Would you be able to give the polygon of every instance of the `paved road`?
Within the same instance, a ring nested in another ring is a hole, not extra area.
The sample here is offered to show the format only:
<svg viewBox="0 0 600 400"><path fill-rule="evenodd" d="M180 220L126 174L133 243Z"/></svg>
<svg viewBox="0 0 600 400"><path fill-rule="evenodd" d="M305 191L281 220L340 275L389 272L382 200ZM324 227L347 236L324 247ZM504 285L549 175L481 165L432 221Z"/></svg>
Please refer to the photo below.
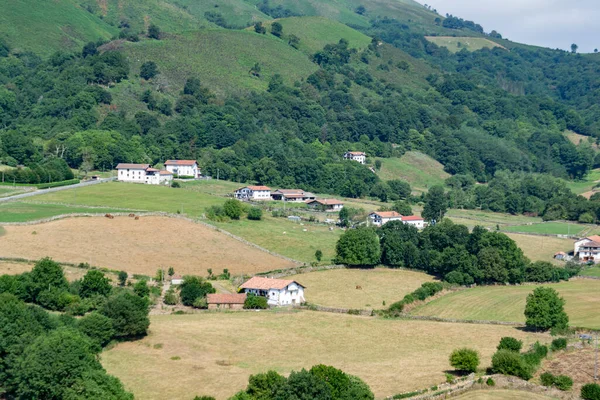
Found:
<svg viewBox="0 0 600 400"><path fill-rule="evenodd" d="M98 184L112 181L116 179L116 177L113 177L104 179L93 180L82 182L78 184L46 189L42 189L34 191L7 197L0 198L0 203L16 200L18 200L38 195L66 190Z"/></svg>

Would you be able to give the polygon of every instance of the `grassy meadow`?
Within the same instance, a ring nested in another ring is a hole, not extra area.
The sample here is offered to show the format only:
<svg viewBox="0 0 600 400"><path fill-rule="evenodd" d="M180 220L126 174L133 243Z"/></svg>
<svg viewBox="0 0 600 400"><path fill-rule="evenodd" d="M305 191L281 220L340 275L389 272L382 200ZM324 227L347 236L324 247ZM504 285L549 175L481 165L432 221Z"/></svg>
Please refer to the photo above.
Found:
<svg viewBox="0 0 600 400"><path fill-rule="evenodd" d="M306 296L308 303L331 307L361 309L382 309L396 301L400 300L407 294L417 289L425 282L434 281L433 277L424 273L404 270L397 270L381 268L374 269L338 269L312 272L293 276L285 278L296 280L307 287ZM362 289L355 289L358 285Z"/></svg>
<svg viewBox="0 0 600 400"><path fill-rule="evenodd" d="M132 71L139 71L140 66L146 61L155 61L161 73L158 79L167 86L172 93L178 93L183 87L187 78L195 76L219 97L235 94L246 94L252 90L261 91L266 90L271 76L280 73L285 77L286 83L290 85L307 77L318 69L303 53L296 50L283 41L271 35L260 35L250 31L239 31L219 29L208 29L203 31L190 32L158 41L154 40L146 40L135 43L124 43L120 51L125 53L132 65ZM254 77L248 72L258 62L261 67L261 78Z"/></svg>
<svg viewBox="0 0 600 400"><path fill-rule="evenodd" d="M590 228L588 226L575 223L559 222L545 222L536 224L526 225L506 226L501 228L502 231L509 232L535 233L541 234L562 235L579 235Z"/></svg>
<svg viewBox="0 0 600 400"><path fill-rule="evenodd" d="M525 322L524 311L527 296L538 286L534 285L523 285L521 286L489 286L473 288L447 294L425 305L416 308L411 312L415 315L420 315L456 319L509 321L514 322ZM566 301L565 310L569 316L571 326L595 329L600 329L600 316L597 312L597 305L600 300L600 281L583 279L566 282L539 285L546 287L553 287Z"/></svg>
<svg viewBox="0 0 600 400"><path fill-rule="evenodd" d="M450 52L455 53L465 49L469 51L476 51L485 48L491 49L495 47L504 47L497 43L485 38L471 37L462 37L440 36L426 36L425 38L429 41L441 47L446 47Z"/></svg>
<svg viewBox="0 0 600 400"><path fill-rule="evenodd" d="M594 186L600 182L600 169L594 169L589 172L583 179L579 180L572 180L566 181L567 186L576 194L581 194L587 197L591 196L592 192Z"/></svg>
<svg viewBox="0 0 600 400"><path fill-rule="evenodd" d="M515 241L518 246L522 249L526 257L533 261L542 261L555 262L558 264L563 264L559 261L555 261L553 257L557 252L561 251L568 252L573 251L573 240L569 239L554 237L549 237L533 235L527 235L511 233L506 233L509 237Z"/></svg>
<svg viewBox="0 0 600 400"><path fill-rule="evenodd" d="M43 204L31 202L9 202L0 204L0 223L24 222L48 218L59 215L77 213L95 213L102 214L107 213L124 212L124 210L119 210L108 207L92 208L78 205L74 206L58 204Z"/></svg>
<svg viewBox="0 0 600 400"><path fill-rule="evenodd" d="M272 370L285 374L321 363L334 366L364 379L378 398L445 382L444 372L448 369L448 356L454 348L467 346L478 350L482 357L481 367L486 368L501 336L513 336L525 341L526 346L538 340L546 343L551 338L547 335L527 333L510 327L485 325L443 324L426 321L390 320L306 311L300 312L284 312L269 311L246 313L207 313L187 315L152 315L149 335L138 341L120 343L100 355L102 363L109 373L121 379L127 389L133 392L137 398L148 400L162 399L187 400L193 395L209 395L223 400L246 387L249 375Z"/></svg>
<svg viewBox="0 0 600 400"><path fill-rule="evenodd" d="M381 158L382 164L381 170L378 173L379 177L384 180L402 179L410 183L414 192L426 192L431 186L444 184L444 180L450 176L449 174L444 171L441 164L425 154L414 151L405 153L401 158Z"/></svg>

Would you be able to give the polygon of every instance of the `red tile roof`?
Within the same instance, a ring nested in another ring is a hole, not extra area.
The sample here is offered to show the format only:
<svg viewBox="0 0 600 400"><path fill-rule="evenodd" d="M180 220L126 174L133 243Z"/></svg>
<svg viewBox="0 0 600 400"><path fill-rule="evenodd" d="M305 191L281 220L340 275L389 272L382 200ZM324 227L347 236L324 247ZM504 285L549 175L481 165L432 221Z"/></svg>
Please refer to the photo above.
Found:
<svg viewBox="0 0 600 400"><path fill-rule="evenodd" d="M160 175L174 175L170 172L165 170L161 170L160 173Z"/></svg>
<svg viewBox="0 0 600 400"><path fill-rule="evenodd" d="M159 169L151 168L147 168L146 171L149 172L160 172L160 170Z"/></svg>
<svg viewBox="0 0 600 400"><path fill-rule="evenodd" d="M271 188L270 188L266 186L248 186L248 188L254 191L271 191Z"/></svg>
<svg viewBox="0 0 600 400"><path fill-rule="evenodd" d="M279 193L287 195L298 194L303 194L304 192L303 190L299 189L279 189L274 192L275 193Z"/></svg>
<svg viewBox="0 0 600 400"><path fill-rule="evenodd" d="M291 280L274 279L261 277L254 277L249 280L240 286L241 289L254 289L263 290L276 289L278 290L283 289L294 282L300 286L304 287L304 286L295 281Z"/></svg>
<svg viewBox="0 0 600 400"><path fill-rule="evenodd" d="M600 248L600 243L593 241L589 241L591 242L587 242L581 245L580 247L585 248Z"/></svg>
<svg viewBox="0 0 600 400"><path fill-rule="evenodd" d="M359 156L361 155L365 155L367 154L363 152L353 151L348 151L347 154L355 155Z"/></svg>
<svg viewBox="0 0 600 400"><path fill-rule="evenodd" d="M207 294L207 304L244 304L247 296L244 292L241 294Z"/></svg>
<svg viewBox="0 0 600 400"><path fill-rule="evenodd" d="M119 163L116 168L119 169L144 169L144 170L150 167L150 165L148 164L142 164L124 163Z"/></svg>
<svg viewBox="0 0 600 400"><path fill-rule="evenodd" d="M587 237L584 239L588 239L595 242L599 242L600 244L600 236L596 235L594 235L592 236Z"/></svg>
<svg viewBox="0 0 600 400"><path fill-rule="evenodd" d="M402 219L402 221L424 221L424 219L422 217L418 216L403 216Z"/></svg>
<svg viewBox="0 0 600 400"><path fill-rule="evenodd" d="M168 160L163 164L166 165L179 165L192 166L196 164L198 162L195 160Z"/></svg>
<svg viewBox="0 0 600 400"><path fill-rule="evenodd" d="M315 202L324 205L343 205L343 202L340 201L335 199L315 199L317 200L312 200L308 201L309 204Z"/></svg>
<svg viewBox="0 0 600 400"><path fill-rule="evenodd" d="M375 212L371 213L379 216L382 218L404 218L403 216L395 211L381 211L379 212Z"/></svg>

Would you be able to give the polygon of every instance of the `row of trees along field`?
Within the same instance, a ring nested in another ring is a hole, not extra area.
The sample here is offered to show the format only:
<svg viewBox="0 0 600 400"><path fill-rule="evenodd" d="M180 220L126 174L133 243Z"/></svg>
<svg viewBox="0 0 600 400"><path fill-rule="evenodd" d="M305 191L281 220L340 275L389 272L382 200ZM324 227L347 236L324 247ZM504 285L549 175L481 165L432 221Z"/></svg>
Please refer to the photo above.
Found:
<svg viewBox="0 0 600 400"><path fill-rule="evenodd" d="M562 268L556 267L547 262L530 262L512 239L500 232L491 232L484 228L476 226L471 233L466 226L455 224L447 218L438 223L427 227L421 231L400 221L391 221L379 228L361 228L348 230L340 238L336 247L336 262L352 266L373 266L381 264L391 267L402 267L418 269L437 276L450 283L462 285L500 283L543 282L555 282L568 279L579 272L579 267L572 265Z"/></svg>
<svg viewBox="0 0 600 400"><path fill-rule="evenodd" d="M378 179L363 166L342 162L341 155L350 148L367 151L369 155L382 157L401 156L405 150L421 150L441 161L448 172L473 176L478 181L487 181L499 170L548 173L567 178L581 178L594 164L586 146L575 146L561 134L564 129L573 129L581 133L596 134L595 128L565 100L536 92L515 94L503 89L494 80L474 79L471 72L463 72L459 65L475 56L445 55L457 66L453 71L425 56L440 72L428 78L429 87L421 89L389 83L375 77L367 66L382 56L377 39L367 48L357 53L343 38L339 43L326 46L311 58L320 68L304 81L288 86L281 75L272 76L267 92L219 99L197 79L191 76L180 90L165 94L149 88L138 100L144 110L131 115L108 107L108 114L97 112L102 105L113 105L112 94L105 86L138 79L123 53L111 51L101 52L89 45L82 54L56 53L46 61L27 52L4 52L0 60L0 158L2 163L32 165L50 157L62 158L72 167L108 169L122 161L157 162L171 158L199 158L206 173L213 174L218 169L222 178L239 181L256 181L264 184L301 187L308 190L333 193L356 197L368 195ZM377 22L372 33L400 46L407 30L390 22ZM494 51L480 52L488 57L474 62L486 65L491 59L497 66L505 55ZM142 76L152 80L160 71L145 64ZM568 67L556 80L567 81L572 71ZM386 68L398 74L410 73L392 64ZM570 57L562 57L560 66L573 64ZM375 96L355 96L356 91L365 91ZM445 51L432 44L426 46L440 53ZM514 62L520 65L526 62L518 58Z"/></svg>
<svg viewBox="0 0 600 400"><path fill-rule="evenodd" d="M61 266L49 259L44 259L36 263L32 271L17 275L0 275L0 379L3 394L9 398L25 399L32 398L81 400L95 398L122 400L133 400L133 395L125 390L118 379L107 374L98 360L98 355L111 340L131 340L145 335L149 325L149 299L140 295L148 292L113 286L101 271L90 269L82 279L71 283L67 282ZM67 311L63 313L50 313L45 310ZM85 315L77 320L72 315Z"/></svg>

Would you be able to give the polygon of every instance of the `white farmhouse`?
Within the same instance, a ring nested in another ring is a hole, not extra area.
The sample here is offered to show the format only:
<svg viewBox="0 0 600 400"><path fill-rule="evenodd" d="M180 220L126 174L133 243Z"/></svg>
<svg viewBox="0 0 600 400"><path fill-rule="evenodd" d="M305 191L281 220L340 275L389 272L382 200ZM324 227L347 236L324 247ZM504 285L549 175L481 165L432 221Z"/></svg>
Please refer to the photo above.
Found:
<svg viewBox="0 0 600 400"><path fill-rule="evenodd" d="M340 211L344 206L343 202L335 199L317 199L313 200L310 200L306 202L308 208L319 210L323 210L327 212L333 212Z"/></svg>
<svg viewBox="0 0 600 400"><path fill-rule="evenodd" d="M179 176L192 177L196 179L200 177L200 172L197 161L193 160L167 160L164 164L167 171L171 172L174 175Z"/></svg>
<svg viewBox="0 0 600 400"><path fill-rule="evenodd" d="M600 236L596 235L591 236L583 238L575 242L574 247L574 256L579 258L580 261L588 262L586 261L600 262Z"/></svg>
<svg viewBox="0 0 600 400"><path fill-rule="evenodd" d="M117 177L118 181L128 182L135 183L146 183L146 170L151 166L148 164L139 164L125 163L121 163L117 165Z"/></svg>
<svg viewBox="0 0 600 400"><path fill-rule="evenodd" d="M247 186L236 190L234 193L235 198L241 200L271 200L271 189L266 186Z"/></svg>
<svg viewBox="0 0 600 400"><path fill-rule="evenodd" d="M254 277L249 280L240 286L244 293L251 293L258 296L263 296L267 297L267 301L270 306L284 306L305 303L304 292L305 287L297 282L292 280L273 279L261 277Z"/></svg>
<svg viewBox="0 0 600 400"><path fill-rule="evenodd" d="M313 194L300 189L279 189L271 193L272 199L277 201L292 202L304 202L316 199L316 196Z"/></svg>
<svg viewBox="0 0 600 400"><path fill-rule="evenodd" d="M132 164L122 163L117 165L117 177L118 181L133 183L138 183L155 185L170 184L173 178L173 174L168 171L151 168L148 164Z"/></svg>
<svg viewBox="0 0 600 400"><path fill-rule="evenodd" d="M425 221L422 217L416 216L402 216L402 222L406 224L414 226L418 229L423 229L426 225Z"/></svg>
<svg viewBox="0 0 600 400"><path fill-rule="evenodd" d="M344 159L346 159L356 161L362 164L366 164L366 153L363 152L349 151L344 154Z"/></svg>
<svg viewBox="0 0 600 400"><path fill-rule="evenodd" d="M391 221L402 221L402 215L395 211L380 211L378 212L373 212L369 214L369 218L371 223L376 226L381 226Z"/></svg>

